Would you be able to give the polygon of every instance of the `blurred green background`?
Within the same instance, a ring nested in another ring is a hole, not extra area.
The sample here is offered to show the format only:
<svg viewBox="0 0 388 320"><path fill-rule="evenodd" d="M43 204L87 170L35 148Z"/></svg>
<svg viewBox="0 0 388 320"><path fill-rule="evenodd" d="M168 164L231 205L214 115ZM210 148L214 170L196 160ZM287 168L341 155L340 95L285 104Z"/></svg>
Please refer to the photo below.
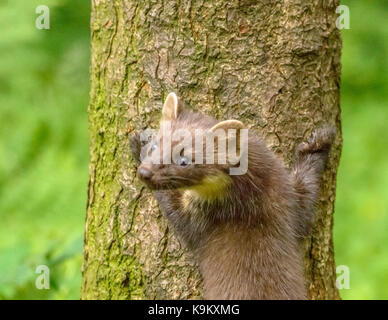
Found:
<svg viewBox="0 0 388 320"><path fill-rule="evenodd" d="M87 109L89 93L89 1L41 0L0 0L0 252L0 299L78 299L81 279L82 246L88 172L88 155ZM388 2L350 0L342 2L350 7L350 30L343 30L342 110L344 147L339 173L334 233L336 262L350 267L350 290L340 290L343 299L388 299L388 151ZM50 7L51 30L39 30L35 28L36 8L40 3ZM35 289L36 267L43 264L50 267L51 290L39 290Z"/></svg>

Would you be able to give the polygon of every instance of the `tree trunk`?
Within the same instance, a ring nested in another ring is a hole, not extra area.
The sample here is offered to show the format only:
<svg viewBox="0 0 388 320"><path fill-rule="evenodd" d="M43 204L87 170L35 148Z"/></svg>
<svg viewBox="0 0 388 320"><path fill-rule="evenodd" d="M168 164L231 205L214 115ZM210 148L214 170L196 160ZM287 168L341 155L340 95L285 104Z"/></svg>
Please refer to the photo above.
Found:
<svg viewBox="0 0 388 320"><path fill-rule="evenodd" d="M335 283L335 268L332 235L336 175L341 149L339 96L341 38L335 24L338 1L298 0L281 1L223 0L192 1L188 0L175 1L93 0L91 27L92 36L91 73L91 97L89 109L89 120L91 144L90 153L91 158L86 221L82 294L82 299L187 299L201 296L201 278L190 256L180 245L161 214L151 193L138 181L129 150L129 136L132 130L158 126L163 99L170 90L176 91L187 106L222 119L234 118L261 132L271 148L289 165L292 160L295 147L317 128L329 124L337 126L339 132L324 178L314 234L306 243L305 267L309 297L313 299L339 299Z"/></svg>

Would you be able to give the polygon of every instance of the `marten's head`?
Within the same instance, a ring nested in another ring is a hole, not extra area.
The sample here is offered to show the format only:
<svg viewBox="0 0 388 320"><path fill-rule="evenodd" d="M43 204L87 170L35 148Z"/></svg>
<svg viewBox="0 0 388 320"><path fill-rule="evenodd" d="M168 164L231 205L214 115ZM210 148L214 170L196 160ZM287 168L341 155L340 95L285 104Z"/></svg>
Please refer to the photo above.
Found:
<svg viewBox="0 0 388 320"><path fill-rule="evenodd" d="M159 132L146 147L142 154L142 162L138 169L138 177L153 190L178 189L209 200L221 197L232 182L231 174L244 174L244 168L241 164L247 155L248 139L248 133L240 121L228 120L219 122L211 117L198 113L194 113L182 107L181 103L175 93L170 93L165 100Z"/></svg>

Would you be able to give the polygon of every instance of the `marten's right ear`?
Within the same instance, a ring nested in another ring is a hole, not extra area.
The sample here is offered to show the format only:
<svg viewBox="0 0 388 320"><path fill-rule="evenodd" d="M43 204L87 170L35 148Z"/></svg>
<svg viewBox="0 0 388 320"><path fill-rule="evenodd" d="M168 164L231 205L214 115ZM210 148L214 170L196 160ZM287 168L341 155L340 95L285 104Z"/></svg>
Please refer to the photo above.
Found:
<svg viewBox="0 0 388 320"><path fill-rule="evenodd" d="M162 111L162 120L167 121L171 121L175 120L178 116L180 111L180 104L179 100L177 96L174 92L170 92L166 98Z"/></svg>

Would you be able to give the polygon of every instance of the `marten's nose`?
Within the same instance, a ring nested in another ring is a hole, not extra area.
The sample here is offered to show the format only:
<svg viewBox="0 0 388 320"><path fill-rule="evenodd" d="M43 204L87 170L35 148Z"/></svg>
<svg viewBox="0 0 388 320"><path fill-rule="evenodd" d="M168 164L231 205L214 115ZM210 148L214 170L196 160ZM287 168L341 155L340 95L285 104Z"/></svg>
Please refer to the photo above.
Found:
<svg viewBox="0 0 388 320"><path fill-rule="evenodd" d="M152 176L152 172L150 167L143 165L141 165L138 169L137 173L140 179L145 180L149 180Z"/></svg>

